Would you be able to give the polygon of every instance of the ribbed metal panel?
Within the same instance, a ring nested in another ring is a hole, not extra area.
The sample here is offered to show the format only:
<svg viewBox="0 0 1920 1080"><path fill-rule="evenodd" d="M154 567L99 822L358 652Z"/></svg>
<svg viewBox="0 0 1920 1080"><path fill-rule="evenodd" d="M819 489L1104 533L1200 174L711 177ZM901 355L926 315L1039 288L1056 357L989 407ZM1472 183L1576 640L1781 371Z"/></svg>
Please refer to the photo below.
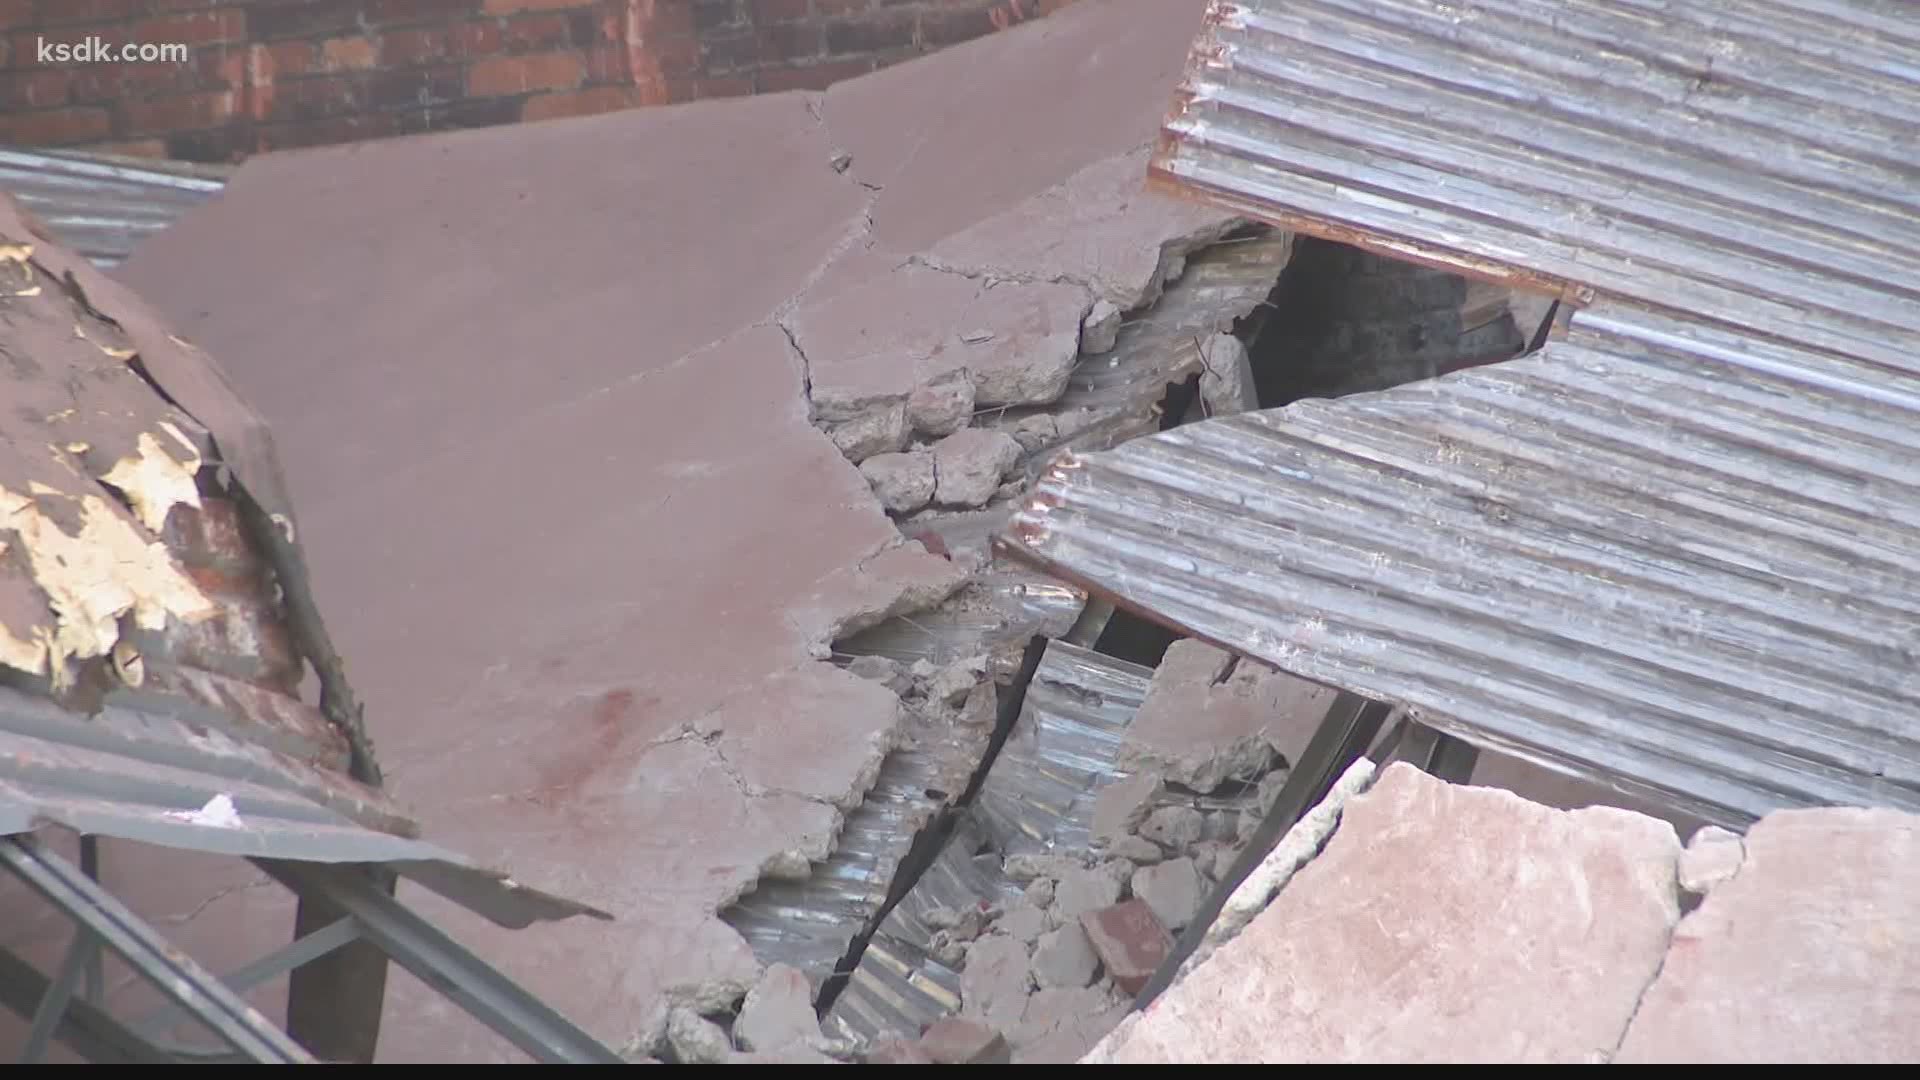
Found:
<svg viewBox="0 0 1920 1080"><path fill-rule="evenodd" d="M74 151L38 151L0 147L0 188L46 224L58 240L103 268L113 268L126 258L138 242L164 228L224 187L227 170L209 166L91 154Z"/></svg>
<svg viewBox="0 0 1920 1080"><path fill-rule="evenodd" d="M1292 228L1497 279L1542 282L1718 322L1743 331L1868 359L1896 371L1920 372L1920 4L1891 0L1223 0L1214 4L1154 163L1158 177L1189 193Z"/></svg>
<svg viewBox="0 0 1920 1080"><path fill-rule="evenodd" d="M1920 806L1920 378L1630 309L1598 308L1577 315L1568 338L1529 358L1383 391L1188 425L1102 453L1063 456L1013 523L1008 542L1048 568L1219 644L1319 681L1415 707L1426 720L1474 740L1723 822L1738 823L1777 807L1829 804Z"/></svg>

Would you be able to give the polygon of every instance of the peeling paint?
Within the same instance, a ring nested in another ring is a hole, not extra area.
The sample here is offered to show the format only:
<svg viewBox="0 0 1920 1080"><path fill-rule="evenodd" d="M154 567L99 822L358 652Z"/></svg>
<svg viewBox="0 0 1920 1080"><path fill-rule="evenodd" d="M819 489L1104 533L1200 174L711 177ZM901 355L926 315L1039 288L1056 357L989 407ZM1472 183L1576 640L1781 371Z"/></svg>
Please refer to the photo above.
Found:
<svg viewBox="0 0 1920 1080"><path fill-rule="evenodd" d="M72 676L67 660L106 656L119 639L119 619L131 612L138 627L162 630L170 616L196 622L215 612L207 597L184 575L163 546L144 537L109 501L97 495L70 496L34 481L25 496L0 485L0 530L15 534L33 583L47 596L48 618L25 626L8 627L3 642L9 666L51 677L56 688L69 686ZM71 535L47 512L50 506L64 503L62 518L77 514L79 533Z"/></svg>
<svg viewBox="0 0 1920 1080"><path fill-rule="evenodd" d="M179 461L165 451L158 440L151 433L143 432L137 437L137 454L122 459L99 479L123 494L141 522L156 534L163 531L169 513L175 505L183 504L199 509L200 499L195 477L201 465L201 459L177 428L163 421L160 425L187 449L187 461Z"/></svg>

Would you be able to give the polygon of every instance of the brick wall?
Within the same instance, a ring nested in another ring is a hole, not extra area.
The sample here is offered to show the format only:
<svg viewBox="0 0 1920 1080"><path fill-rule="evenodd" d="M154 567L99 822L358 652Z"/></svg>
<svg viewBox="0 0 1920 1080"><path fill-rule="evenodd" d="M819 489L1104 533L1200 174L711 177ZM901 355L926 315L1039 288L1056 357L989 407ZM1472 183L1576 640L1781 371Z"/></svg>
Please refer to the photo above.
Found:
<svg viewBox="0 0 1920 1080"><path fill-rule="evenodd" d="M813 89L1050 12L1074 0L0 0L0 144L91 147L136 154L221 162L264 150L606 111L623 107L791 89ZM110 45L180 43L190 48L186 62L60 63L42 59L40 45L79 45L92 37Z"/></svg>

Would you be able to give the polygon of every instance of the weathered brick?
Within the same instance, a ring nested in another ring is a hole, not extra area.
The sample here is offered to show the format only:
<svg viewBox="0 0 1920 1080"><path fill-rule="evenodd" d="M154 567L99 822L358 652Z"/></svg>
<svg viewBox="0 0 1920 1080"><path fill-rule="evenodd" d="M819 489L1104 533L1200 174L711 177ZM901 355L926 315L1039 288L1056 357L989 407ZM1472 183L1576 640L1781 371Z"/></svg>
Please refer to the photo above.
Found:
<svg viewBox="0 0 1920 1080"><path fill-rule="evenodd" d="M627 86L600 86L581 90L540 94L527 100L521 110L521 119L528 121L595 114L630 107L639 103L634 88Z"/></svg>
<svg viewBox="0 0 1920 1080"><path fill-rule="evenodd" d="M823 90L834 83L874 71L874 62L868 58L854 58L799 66L787 66L762 69L758 74L758 84L760 92L775 92L787 90Z"/></svg>
<svg viewBox="0 0 1920 1080"><path fill-rule="evenodd" d="M917 45L916 20L912 12L900 11L878 14L863 18L841 20L827 24L825 39L828 53L836 56L880 52L885 50Z"/></svg>
<svg viewBox="0 0 1920 1080"><path fill-rule="evenodd" d="M374 67L379 58L379 48L373 39L363 34L345 37L328 39L320 43L321 68L330 71L364 70Z"/></svg>
<svg viewBox="0 0 1920 1080"><path fill-rule="evenodd" d="M428 26L388 31L380 35L378 46L378 63L384 67L405 67L447 60L457 54L453 29L443 26Z"/></svg>
<svg viewBox="0 0 1920 1080"><path fill-rule="evenodd" d="M586 40L574 41L570 20L563 14L538 14L504 21L500 24L501 48L512 53L545 51L573 44L590 44Z"/></svg>
<svg viewBox="0 0 1920 1080"><path fill-rule="evenodd" d="M369 82L369 101L376 109L424 107L448 103L461 99L465 89L464 73L460 67L452 65L375 72Z"/></svg>
<svg viewBox="0 0 1920 1080"><path fill-rule="evenodd" d="M509 15L527 11L545 11L581 8L590 8L595 6L593 0L484 0L482 10L487 15Z"/></svg>
<svg viewBox="0 0 1920 1080"><path fill-rule="evenodd" d="M778 22L803 20L812 16L813 12L810 6L810 0L753 0L753 19L756 26L764 26Z"/></svg>
<svg viewBox="0 0 1920 1080"><path fill-rule="evenodd" d="M362 0L365 19L376 25L406 25L434 21L444 21L480 14L485 0Z"/></svg>
<svg viewBox="0 0 1920 1080"><path fill-rule="evenodd" d="M67 145L105 138L112 134L110 114L104 107L67 107L55 109L0 113L0 141L26 145Z"/></svg>
<svg viewBox="0 0 1920 1080"><path fill-rule="evenodd" d="M784 24L759 28L756 32L756 59L761 63L778 63L811 58L820 55L824 47L824 36L819 26L803 24Z"/></svg>
<svg viewBox="0 0 1920 1080"><path fill-rule="evenodd" d="M1172 952L1173 940L1145 902L1136 899L1083 914L1080 919L1082 928L1115 984L1128 993L1138 993Z"/></svg>
<svg viewBox="0 0 1920 1080"><path fill-rule="evenodd" d="M733 33L707 35L700 40L703 69L710 74L752 70L759 61L758 44L752 32L731 32Z"/></svg>
<svg viewBox="0 0 1920 1080"><path fill-rule="evenodd" d="M132 37L134 41L156 43L184 43L195 46L243 40L247 32L246 12L236 8L222 8L201 12L192 12L146 19L136 25Z"/></svg>
<svg viewBox="0 0 1920 1080"><path fill-rule="evenodd" d="M694 28L703 34L723 27L741 27L749 24L749 14L745 5L736 0L691 0Z"/></svg>
<svg viewBox="0 0 1920 1080"><path fill-rule="evenodd" d="M279 77L293 77L315 72L319 66L319 51L313 43L304 41L285 41L266 44L256 44L250 47L251 62L256 72L263 72L268 79Z"/></svg>
<svg viewBox="0 0 1920 1080"><path fill-rule="evenodd" d="M122 102L119 107L122 133L130 135L160 134L220 126L233 116L237 95L231 91L221 90L162 97L150 100L133 100Z"/></svg>
<svg viewBox="0 0 1920 1080"><path fill-rule="evenodd" d="M276 80L267 118L275 122L310 121L340 117L365 108L366 90L364 77L357 75L325 75Z"/></svg>
<svg viewBox="0 0 1920 1080"><path fill-rule="evenodd" d="M348 33L359 29L362 7L360 0L306 0L298 4L259 6L248 9L248 31L255 41L289 37L309 38L324 35Z"/></svg>
<svg viewBox="0 0 1920 1080"><path fill-rule="evenodd" d="M425 109L403 111L398 114L398 133L403 134L491 126L516 122L523 117L523 100L517 96L460 100Z"/></svg>
<svg viewBox="0 0 1920 1080"><path fill-rule="evenodd" d="M73 77L68 69L53 67L35 67L0 72L0 108L15 109L47 108L65 105L69 100L69 87Z"/></svg>
<svg viewBox="0 0 1920 1080"><path fill-rule="evenodd" d="M19 25L55 26L67 24L92 23L126 19L148 13L151 9L146 0L35 0L0 0L0 27Z"/></svg>
<svg viewBox="0 0 1920 1080"><path fill-rule="evenodd" d="M992 32L995 28L985 7L928 10L922 13L920 23L920 41L922 45L936 47L966 41Z"/></svg>
<svg viewBox="0 0 1920 1080"><path fill-rule="evenodd" d="M529 91L569 89L579 86L586 76L586 65L578 54L567 52L544 53L484 58L475 62L467 74L467 92L479 96L510 95Z"/></svg>

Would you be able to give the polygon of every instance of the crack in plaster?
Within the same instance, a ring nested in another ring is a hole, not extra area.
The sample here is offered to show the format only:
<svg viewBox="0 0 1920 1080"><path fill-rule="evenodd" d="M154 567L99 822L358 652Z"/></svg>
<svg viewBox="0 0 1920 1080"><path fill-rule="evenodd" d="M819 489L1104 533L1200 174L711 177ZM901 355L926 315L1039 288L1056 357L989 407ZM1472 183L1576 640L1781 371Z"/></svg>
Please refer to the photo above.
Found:
<svg viewBox="0 0 1920 1080"><path fill-rule="evenodd" d="M1681 926L1700 909L1696 908L1694 912L1685 912L1679 915L1668 929L1667 940L1661 952L1660 962L1636 994L1633 1007L1610 1048L1603 1052L1602 1063L1610 1062L1620 1051L1638 1018L1650 992L1659 981L1672 954L1673 944ZM1741 848L1741 859L1729 876L1712 885L1713 890L1722 889L1738 877L1746 864L1746 845L1744 837L1734 837ZM1676 906L1682 889L1677 870L1687 851L1683 848L1674 857ZM1703 897L1702 905L1708 902Z"/></svg>

